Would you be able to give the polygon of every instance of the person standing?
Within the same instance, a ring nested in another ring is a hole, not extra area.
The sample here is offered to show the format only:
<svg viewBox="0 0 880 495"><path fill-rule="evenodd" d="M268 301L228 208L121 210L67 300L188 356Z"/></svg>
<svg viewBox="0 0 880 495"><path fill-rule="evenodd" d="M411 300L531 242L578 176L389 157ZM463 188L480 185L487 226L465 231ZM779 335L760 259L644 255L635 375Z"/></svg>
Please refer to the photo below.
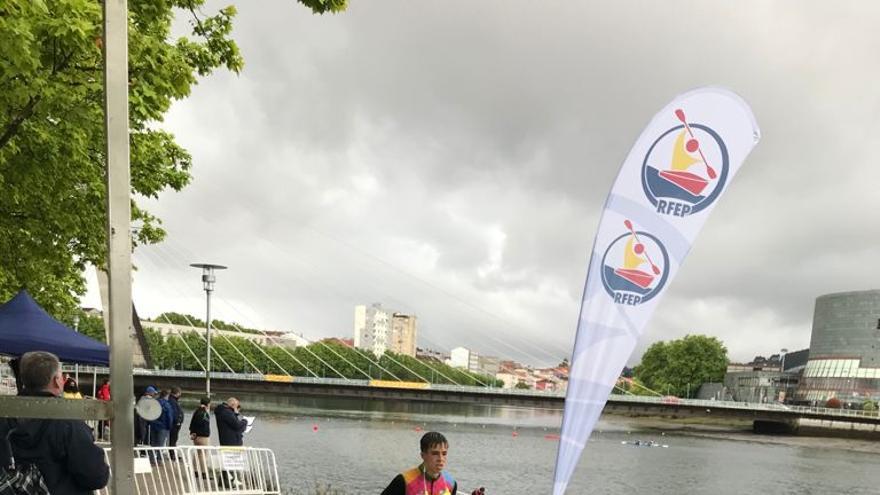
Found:
<svg viewBox="0 0 880 495"><path fill-rule="evenodd" d="M194 410L189 427L190 438L195 446L206 446L210 444L210 399L204 396L200 401L199 406Z"/></svg>
<svg viewBox="0 0 880 495"><path fill-rule="evenodd" d="M248 423L240 414L240 402L235 397L229 397L226 402L218 405L215 410L215 416L217 424L219 443L222 446L243 446L243 434L247 427ZM227 488L240 485L242 480L236 479L235 473L228 471L221 472L221 485Z"/></svg>
<svg viewBox="0 0 880 495"><path fill-rule="evenodd" d="M35 465L42 476L49 493L60 495L90 495L95 491L105 487L109 478L109 469L102 449L95 445L91 431L83 420L37 419L20 419L0 420L0 438L8 438L11 451L0 457L0 465L9 465L11 455L20 466ZM19 371L23 389L20 395L35 397L59 397L63 394L64 381L59 360L53 353L37 351L24 354L21 358Z"/></svg>
<svg viewBox="0 0 880 495"><path fill-rule="evenodd" d="M110 379L103 379L102 383L96 392L96 399L103 401L111 401L110 386ZM103 420L98 421L98 440L106 440L107 434L107 429L110 425L109 421Z"/></svg>
<svg viewBox="0 0 880 495"><path fill-rule="evenodd" d="M221 446L243 446L243 434L248 424L246 420L240 416L240 402L235 397L229 397L226 402L218 405L215 410L215 416L217 424L219 441Z"/></svg>
<svg viewBox="0 0 880 495"><path fill-rule="evenodd" d="M428 432L420 439L420 447L422 463L417 466L397 475L385 489L381 495L457 495L457 483L451 475L444 470L447 462L448 448L448 442L444 435L438 432Z"/></svg>
<svg viewBox="0 0 880 495"><path fill-rule="evenodd" d="M150 447L163 447L167 446L170 431L173 425L174 413L168 399L169 394L167 390L162 390L159 395L158 401L162 411L159 417L155 420L148 422Z"/></svg>
<svg viewBox="0 0 880 495"><path fill-rule="evenodd" d="M102 380L102 383L96 392L96 399L104 401L111 401L110 388L110 380L106 378Z"/></svg>
<svg viewBox="0 0 880 495"><path fill-rule="evenodd" d="M149 426L148 422L138 414L137 410L134 413L135 422L134 420L135 432L134 445L150 445ZM147 386L139 400L146 398L150 399L155 398L157 391L155 387L151 386Z"/></svg>
<svg viewBox="0 0 880 495"><path fill-rule="evenodd" d="M190 437L194 445L203 447L210 445L210 398L204 396L200 401L199 405L193 412L189 428ZM201 473L204 478L208 472L207 459L202 449L198 449L195 473Z"/></svg>
<svg viewBox="0 0 880 495"><path fill-rule="evenodd" d="M173 421L169 436L169 440L168 445L171 447L176 447L180 430L184 421L184 413L178 402L181 395L181 389L178 387L172 387L168 400L172 410Z"/></svg>
<svg viewBox="0 0 880 495"><path fill-rule="evenodd" d="M79 389L78 385L76 381L73 377L68 376L65 380L63 390L63 397L69 399L82 399L83 397Z"/></svg>

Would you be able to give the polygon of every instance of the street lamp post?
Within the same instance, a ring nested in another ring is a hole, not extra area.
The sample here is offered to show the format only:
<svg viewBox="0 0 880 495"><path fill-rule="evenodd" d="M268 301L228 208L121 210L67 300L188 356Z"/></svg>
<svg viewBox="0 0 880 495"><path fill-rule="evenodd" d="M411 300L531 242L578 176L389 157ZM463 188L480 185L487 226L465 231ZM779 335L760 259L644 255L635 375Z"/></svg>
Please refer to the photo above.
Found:
<svg viewBox="0 0 880 495"><path fill-rule="evenodd" d="M222 265L203 263L194 263L189 266L202 269L202 279L203 285L206 295L206 337L207 349L205 375L206 385L206 395L209 399L211 395L210 386L211 364L211 308L210 301L216 279L214 273L215 270L220 270L228 268Z"/></svg>
<svg viewBox="0 0 880 495"><path fill-rule="evenodd" d="M782 388L784 395L781 396L782 400L779 402L784 402L788 394L788 381L785 377L785 369L784 365L785 361L785 357L788 352L787 348L782 348L780 351L781 355L780 374L780 388ZM779 395L776 397L779 398Z"/></svg>
<svg viewBox="0 0 880 495"><path fill-rule="evenodd" d="M74 331L78 333L78 327L80 319L79 315L78 314L74 314L72 320L74 327ZM78 363L75 363L75 380L78 386L79 382L78 369Z"/></svg>

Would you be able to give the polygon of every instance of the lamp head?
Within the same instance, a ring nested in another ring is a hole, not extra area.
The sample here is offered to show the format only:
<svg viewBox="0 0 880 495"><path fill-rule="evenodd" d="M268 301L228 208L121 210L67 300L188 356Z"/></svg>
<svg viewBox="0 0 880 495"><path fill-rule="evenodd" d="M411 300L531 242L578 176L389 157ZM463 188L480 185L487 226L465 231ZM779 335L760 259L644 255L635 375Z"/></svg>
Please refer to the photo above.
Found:
<svg viewBox="0 0 880 495"><path fill-rule="evenodd" d="M216 280L214 273L215 270L222 270L227 268L226 266L206 263L195 263L190 265L190 266L202 269L202 280L205 292L209 292L213 291Z"/></svg>

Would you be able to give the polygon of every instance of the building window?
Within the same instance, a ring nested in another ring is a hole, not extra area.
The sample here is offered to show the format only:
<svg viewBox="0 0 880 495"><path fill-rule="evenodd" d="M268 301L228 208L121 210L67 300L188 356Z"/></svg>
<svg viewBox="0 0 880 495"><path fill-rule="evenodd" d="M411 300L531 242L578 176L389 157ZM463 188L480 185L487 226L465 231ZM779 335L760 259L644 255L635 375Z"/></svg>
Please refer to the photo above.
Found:
<svg viewBox="0 0 880 495"><path fill-rule="evenodd" d="M880 330L880 319L878 319L877 322L877 329Z"/></svg>

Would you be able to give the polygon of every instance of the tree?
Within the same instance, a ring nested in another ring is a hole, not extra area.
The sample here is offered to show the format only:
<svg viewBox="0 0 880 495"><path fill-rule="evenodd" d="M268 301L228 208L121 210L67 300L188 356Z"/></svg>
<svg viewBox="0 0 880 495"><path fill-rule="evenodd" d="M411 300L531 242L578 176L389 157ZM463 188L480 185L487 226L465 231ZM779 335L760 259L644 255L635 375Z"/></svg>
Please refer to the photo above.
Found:
<svg viewBox="0 0 880 495"><path fill-rule="evenodd" d="M6 300L23 287L48 311L57 316L71 315L86 286L81 272L87 264L104 267L106 254L104 169L106 162L104 141L102 35L102 3L94 0L5 0L0 3L0 205L0 299ZM156 198L164 189L181 190L190 180L191 157L170 134L157 126L173 101L187 97L198 78L223 67L238 74L244 65L236 43L230 37L235 8L230 5L209 16L200 11L204 0L130 0L129 5L129 95L132 192L135 196ZM134 244L159 242L164 236L160 221L133 201ZM298 0L317 13L344 10L347 0ZM193 35L172 40L170 26L176 14L188 16Z"/></svg>
<svg viewBox="0 0 880 495"><path fill-rule="evenodd" d="M722 381L728 364L727 349L717 338L703 335L688 335L683 338L667 342L660 341L651 345L643 356L641 362L634 370L635 377L647 387L661 393L668 393L678 396L693 396L702 383Z"/></svg>

